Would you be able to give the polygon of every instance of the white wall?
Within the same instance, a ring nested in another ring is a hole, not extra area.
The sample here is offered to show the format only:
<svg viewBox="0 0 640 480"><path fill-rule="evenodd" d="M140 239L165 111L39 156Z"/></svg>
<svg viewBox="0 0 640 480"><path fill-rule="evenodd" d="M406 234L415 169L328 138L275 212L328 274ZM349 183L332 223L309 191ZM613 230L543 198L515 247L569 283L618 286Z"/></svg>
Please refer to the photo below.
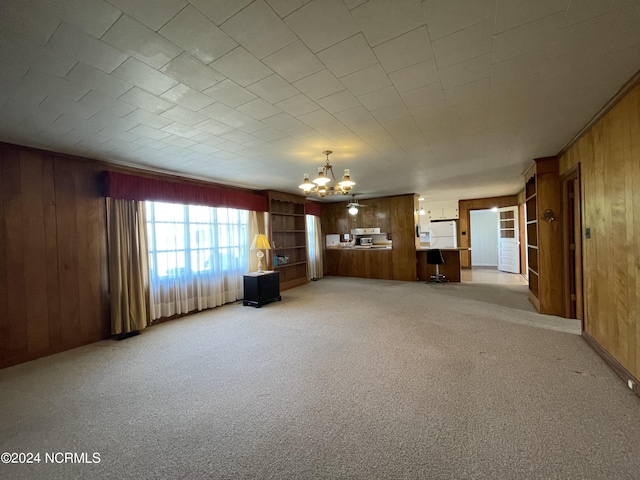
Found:
<svg viewBox="0 0 640 480"><path fill-rule="evenodd" d="M497 267L498 261L497 249L498 241L498 212L493 212L490 210L471 210L470 215L471 249L472 266L493 266Z"/></svg>

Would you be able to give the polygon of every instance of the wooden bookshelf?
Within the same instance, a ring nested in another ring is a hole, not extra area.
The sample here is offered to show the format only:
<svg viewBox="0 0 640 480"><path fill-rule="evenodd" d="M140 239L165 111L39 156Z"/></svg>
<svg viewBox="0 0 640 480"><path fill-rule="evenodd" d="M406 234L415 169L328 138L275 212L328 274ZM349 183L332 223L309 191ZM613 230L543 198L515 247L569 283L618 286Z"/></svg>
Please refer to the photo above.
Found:
<svg viewBox="0 0 640 480"><path fill-rule="evenodd" d="M307 264L307 241L305 211L305 199L299 196L278 192L268 191L270 222L270 238L273 267L280 275L280 290L285 290L308 283ZM280 260L276 261L279 256Z"/></svg>
<svg viewBox="0 0 640 480"><path fill-rule="evenodd" d="M562 239L560 234L561 212L561 206L559 172L559 164L557 156L535 159L535 165L525 174L525 202L529 285L529 298L540 313L563 316ZM550 222L545 218L544 211L548 209L554 211L554 219Z"/></svg>
<svg viewBox="0 0 640 480"><path fill-rule="evenodd" d="M539 283L538 250L537 245L538 240L536 178L535 172L526 182L525 187L525 193L526 197L525 204L526 220L527 242L528 268L529 294L530 299L539 311L540 310L539 301Z"/></svg>

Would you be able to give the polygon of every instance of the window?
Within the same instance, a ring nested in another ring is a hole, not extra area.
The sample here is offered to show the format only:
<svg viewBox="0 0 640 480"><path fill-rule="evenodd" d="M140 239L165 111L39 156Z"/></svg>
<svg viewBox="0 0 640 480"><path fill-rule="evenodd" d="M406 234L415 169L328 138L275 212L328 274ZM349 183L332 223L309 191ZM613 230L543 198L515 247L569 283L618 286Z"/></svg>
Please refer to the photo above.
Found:
<svg viewBox="0 0 640 480"><path fill-rule="evenodd" d="M217 208L156 202L146 202L149 251L149 265L151 281L179 277L190 277L235 271L246 272L248 268L248 211L226 208Z"/></svg>
<svg viewBox="0 0 640 480"><path fill-rule="evenodd" d="M308 275L310 279L317 279L323 277L322 248L321 232L320 217L312 215L306 215L308 262Z"/></svg>

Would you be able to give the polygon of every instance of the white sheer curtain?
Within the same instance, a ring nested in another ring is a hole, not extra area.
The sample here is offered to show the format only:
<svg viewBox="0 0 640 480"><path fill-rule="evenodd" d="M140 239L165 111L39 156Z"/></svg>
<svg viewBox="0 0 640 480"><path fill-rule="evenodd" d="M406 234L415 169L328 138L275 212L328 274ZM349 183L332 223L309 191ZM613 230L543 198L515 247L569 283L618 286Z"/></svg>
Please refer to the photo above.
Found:
<svg viewBox="0 0 640 480"><path fill-rule="evenodd" d="M256 234L268 234L267 213L263 212L250 211L249 214L248 244L250 246ZM258 269L258 259L255 251L248 250L249 254L249 272L256 272ZM269 268L272 264L270 252L266 251L263 259L262 264L264 270L269 270Z"/></svg>
<svg viewBox="0 0 640 480"><path fill-rule="evenodd" d="M243 274L248 272L248 231L249 211L243 210L151 202L146 202L149 250L151 318L155 319L214 307L243 298Z"/></svg>
<svg viewBox="0 0 640 480"><path fill-rule="evenodd" d="M321 232L321 224L320 217L313 215L306 215L308 263L308 280L323 278L323 256Z"/></svg>

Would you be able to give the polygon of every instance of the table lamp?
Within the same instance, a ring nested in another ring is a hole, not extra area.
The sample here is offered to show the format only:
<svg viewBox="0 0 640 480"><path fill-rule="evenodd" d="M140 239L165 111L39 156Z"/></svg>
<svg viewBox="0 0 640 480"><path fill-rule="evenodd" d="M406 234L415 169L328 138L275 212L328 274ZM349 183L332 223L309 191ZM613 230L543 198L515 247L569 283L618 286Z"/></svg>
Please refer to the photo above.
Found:
<svg viewBox="0 0 640 480"><path fill-rule="evenodd" d="M258 273L263 273L262 266L262 259L264 256L263 249L270 250L271 248L267 238L265 234L256 234L250 247L251 250L258 250L256 255L258 259Z"/></svg>

